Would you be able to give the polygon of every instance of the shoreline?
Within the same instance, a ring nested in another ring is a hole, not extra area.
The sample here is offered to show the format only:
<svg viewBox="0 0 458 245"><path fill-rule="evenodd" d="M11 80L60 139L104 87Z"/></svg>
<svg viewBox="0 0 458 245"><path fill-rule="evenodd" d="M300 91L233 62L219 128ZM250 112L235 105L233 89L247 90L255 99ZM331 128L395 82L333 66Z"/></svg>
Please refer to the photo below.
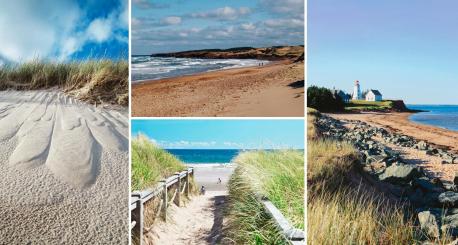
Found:
<svg viewBox="0 0 458 245"><path fill-rule="evenodd" d="M264 67L275 64L280 63L282 63L282 61L275 61L263 60L268 62L266 65L262 66L251 65L245 66L232 67L216 69L215 70L211 70L200 72L193 73L182 75L168 77L164 77L155 79L133 80L131 81L132 87L136 85L143 84L152 83L157 82L161 80L165 80L178 78L187 77L197 76L204 75L211 72L215 72L231 70L236 69L250 68L257 67Z"/></svg>
<svg viewBox="0 0 458 245"><path fill-rule="evenodd" d="M139 83L132 85L132 113L133 117L150 116L160 117L177 116L304 116L304 62L294 63L286 61L273 62L261 67L255 66L250 67L226 69L172 78L168 78Z"/></svg>
<svg viewBox="0 0 458 245"><path fill-rule="evenodd" d="M411 112L392 112L388 113L370 112L363 112L365 113L340 114L328 113L334 118L339 119L360 120L373 125L379 126L413 137L417 139L426 141L440 147L444 147L458 152L458 132L440 127L417 123L409 119L410 116L417 113Z"/></svg>
<svg viewBox="0 0 458 245"><path fill-rule="evenodd" d="M266 61L270 62L263 66L254 66L256 65L251 66L231 67L227 68L223 68L215 70L211 70L193 73L182 75L170 77L166 77L155 79L149 79L132 81L132 89L134 88L133 87L138 85L152 83L159 82L163 80L170 80L182 78L191 78L195 76L201 76L205 75L209 73L216 72L227 71L241 69L258 67L259 68L274 65L286 63L287 62L283 60L281 61L270 61L266 60Z"/></svg>

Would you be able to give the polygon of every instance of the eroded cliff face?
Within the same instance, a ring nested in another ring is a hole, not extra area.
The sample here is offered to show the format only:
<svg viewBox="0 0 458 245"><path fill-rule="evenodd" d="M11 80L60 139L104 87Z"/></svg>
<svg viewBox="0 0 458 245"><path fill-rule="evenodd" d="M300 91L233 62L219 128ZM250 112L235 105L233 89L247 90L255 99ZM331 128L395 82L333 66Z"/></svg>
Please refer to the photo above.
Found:
<svg viewBox="0 0 458 245"><path fill-rule="evenodd" d="M301 56L303 60L304 50L304 46L275 46L273 47L267 47L259 48L245 47L226 49L211 49L199 50L187 51L171 53L165 53L153 54L150 56L157 57L165 57L188 58L222 59L255 59L276 60L291 59L296 60L301 58Z"/></svg>

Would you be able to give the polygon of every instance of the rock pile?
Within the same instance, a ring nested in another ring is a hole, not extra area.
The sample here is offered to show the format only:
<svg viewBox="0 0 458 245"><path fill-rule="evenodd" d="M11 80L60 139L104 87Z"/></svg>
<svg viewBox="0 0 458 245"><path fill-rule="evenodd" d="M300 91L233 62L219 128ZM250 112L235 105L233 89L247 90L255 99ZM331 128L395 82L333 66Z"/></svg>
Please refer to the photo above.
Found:
<svg viewBox="0 0 458 245"><path fill-rule="evenodd" d="M453 183L446 183L437 178L433 178L426 175L422 168L414 164L405 163L399 153L372 138L376 137L395 145L424 151L428 154L442 157L442 164L453 164L458 163L458 156L443 149L437 148L424 141L418 141L412 137L390 132L383 128L373 126L357 120L337 120L328 116L322 115L316 122L317 128L323 136L343 141L351 142L360 153L362 169L370 175L392 187L390 191L402 201L408 201L417 212L419 224L426 235L433 238L438 238L445 234L458 238L458 194L456 186L458 182L458 175ZM355 126L350 129L344 127L342 123L349 123Z"/></svg>

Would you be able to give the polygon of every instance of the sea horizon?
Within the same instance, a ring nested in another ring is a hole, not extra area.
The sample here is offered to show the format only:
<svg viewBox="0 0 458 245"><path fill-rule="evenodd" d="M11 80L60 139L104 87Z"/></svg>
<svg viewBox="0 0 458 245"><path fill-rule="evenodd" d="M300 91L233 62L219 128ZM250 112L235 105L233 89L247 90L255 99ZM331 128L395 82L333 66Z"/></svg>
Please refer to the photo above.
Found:
<svg viewBox="0 0 458 245"><path fill-rule="evenodd" d="M187 164L224 164L231 163L234 158L241 152L248 151L272 151L291 150L304 151L304 149L164 149L182 161Z"/></svg>
<svg viewBox="0 0 458 245"><path fill-rule="evenodd" d="M406 106L410 109L421 110L424 112L419 112L414 114L409 117L409 120L416 123L432 126L453 131L458 131L458 105L453 105L427 104L409 104Z"/></svg>

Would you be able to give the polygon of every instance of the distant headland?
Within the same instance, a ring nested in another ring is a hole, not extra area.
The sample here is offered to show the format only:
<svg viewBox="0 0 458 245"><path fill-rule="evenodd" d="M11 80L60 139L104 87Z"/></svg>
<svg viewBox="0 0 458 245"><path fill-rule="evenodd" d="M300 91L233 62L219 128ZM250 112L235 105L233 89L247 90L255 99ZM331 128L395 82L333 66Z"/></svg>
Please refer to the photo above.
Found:
<svg viewBox="0 0 458 245"><path fill-rule="evenodd" d="M159 53L151 54L151 57L164 57L187 58L216 59L249 59L272 60L284 60L288 59L290 60L299 61L304 59L304 45L298 45L296 46L277 46L256 48L252 47L238 47L226 49L208 49L185 51L179 52L163 53Z"/></svg>

